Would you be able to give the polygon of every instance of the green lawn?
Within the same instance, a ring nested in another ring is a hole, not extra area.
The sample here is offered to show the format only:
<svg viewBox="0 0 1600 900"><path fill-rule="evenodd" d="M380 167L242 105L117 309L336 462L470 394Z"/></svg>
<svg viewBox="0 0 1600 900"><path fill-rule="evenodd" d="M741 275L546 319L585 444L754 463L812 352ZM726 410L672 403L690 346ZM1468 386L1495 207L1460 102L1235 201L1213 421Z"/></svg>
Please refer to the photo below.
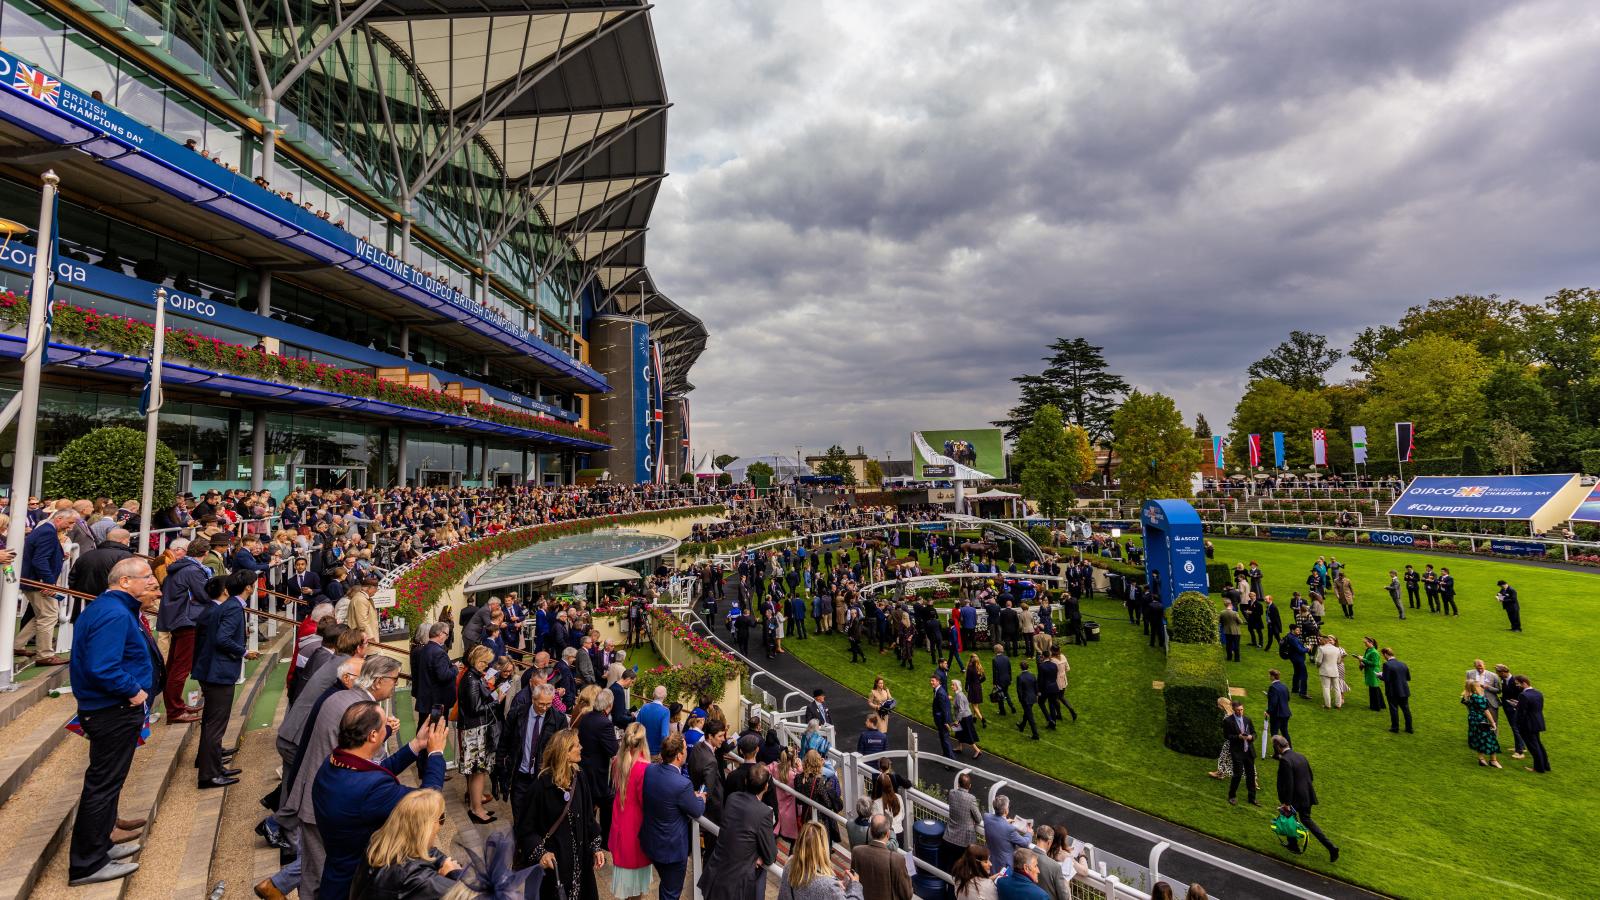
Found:
<svg viewBox="0 0 1600 900"><path fill-rule="evenodd" d="M1311 703L1295 699L1291 733L1316 770L1318 822L1343 852L1335 866L1318 844L1299 857L1286 853L1268 829L1274 797L1275 762L1257 762L1264 807L1226 806L1226 784L1206 778L1216 760L1179 755L1162 747L1162 700L1150 683L1162 676L1162 658L1128 620L1120 604L1102 598L1085 604L1086 617L1102 622L1103 639L1087 648L1066 648L1072 667L1068 696L1081 717L1033 743L997 719L983 734L983 748L1065 781L1207 833L1392 894L1410 897L1575 897L1588 894L1600 876L1600 865L1589 850L1591 824L1600 812L1600 796L1581 774L1598 756L1581 735L1600 724L1600 716L1575 704L1586 669L1581 657L1600 637L1600 580L1594 574L1543 569L1489 560L1251 541L1216 540L1218 562L1258 561L1265 573L1265 588L1282 602L1299 586L1315 557L1331 553L1343 561L1356 589L1356 620L1347 623L1332 603L1327 627L1349 649L1371 634L1411 667L1416 735L1390 735L1387 713L1370 712L1356 666L1348 666L1352 691L1343 710L1323 710L1314 671ZM1458 703L1464 674L1477 656L1528 675L1547 697L1547 745L1555 773L1536 777L1511 758L1509 733L1503 771L1481 768L1466 744L1465 709ZM891 655L852 666L843 638L784 641L786 650L819 670L837 673L863 694L879 672L889 679L903 713L929 723L926 653L915 673L897 668ZM1412 612L1400 623L1384 590L1389 569L1427 562L1449 566L1456 577L1459 619ZM1228 664L1231 683L1249 690L1247 711L1260 724L1268 669L1286 663L1246 644L1243 663ZM1506 578L1520 590L1524 633L1511 634L1494 595L1498 578Z"/></svg>

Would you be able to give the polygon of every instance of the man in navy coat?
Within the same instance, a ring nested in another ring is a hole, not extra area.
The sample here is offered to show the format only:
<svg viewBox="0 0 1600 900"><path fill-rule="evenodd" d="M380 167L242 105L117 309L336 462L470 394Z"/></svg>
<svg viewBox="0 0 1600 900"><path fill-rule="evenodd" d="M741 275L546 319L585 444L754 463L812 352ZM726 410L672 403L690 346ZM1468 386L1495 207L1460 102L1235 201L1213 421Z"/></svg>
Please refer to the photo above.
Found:
<svg viewBox="0 0 1600 900"><path fill-rule="evenodd" d="M1271 681L1266 692L1267 699L1268 737L1280 734L1289 740L1289 722L1292 712L1288 687L1282 682L1279 670L1272 668L1269 672Z"/></svg>
<svg viewBox="0 0 1600 900"><path fill-rule="evenodd" d="M1517 728L1526 744L1533 763L1527 770L1537 773L1549 773L1550 767L1547 754L1542 742L1542 734L1545 730L1544 699L1541 692L1534 689L1528 676L1520 675L1514 677L1522 689L1517 708Z"/></svg>
<svg viewBox="0 0 1600 900"><path fill-rule="evenodd" d="M239 596L253 585L253 577L247 573L234 573L221 583L225 595L220 603L207 601L195 621L195 648L192 675L200 685L204 700L197 760L200 788L224 787L237 783L239 770L224 767L222 740L233 705L234 690L242 672L243 660L254 655L248 652L246 641L247 630L244 608Z"/></svg>
<svg viewBox="0 0 1600 900"><path fill-rule="evenodd" d="M351 883L372 835L382 826L401 799L415 789L400 782L396 776L426 754L420 788L441 790L446 772L443 751L447 737L447 723L439 720L390 757L375 761L389 732L385 716L378 702L364 701L352 705L341 718L337 748L317 773L313 789L316 826L327 853L317 891L318 900L347 900Z"/></svg>
<svg viewBox="0 0 1600 900"><path fill-rule="evenodd" d="M932 711L935 727L939 734L942 752L946 758L956 759L950 740L950 731L952 716L949 697L938 676L930 677L930 685L933 689Z"/></svg>
<svg viewBox="0 0 1600 900"><path fill-rule="evenodd" d="M678 900L685 882L687 862L690 848L691 822L706 813L705 791L695 792L683 768L687 753L682 735L672 734L663 741L661 750L662 762L651 766L646 770L643 787L643 820L639 837L641 849L652 862L660 878L659 900Z"/></svg>
<svg viewBox="0 0 1600 900"><path fill-rule="evenodd" d="M39 524L28 534L24 542L20 573L21 578L49 584L58 584L64 563L65 555L58 536L62 530L70 530L78 521L78 514L71 508L57 511L46 521ZM59 609L55 593L29 589L24 591L34 615L17 634L14 645L18 656L33 656L35 651L25 649L30 640L36 641L38 657L35 662L42 666L67 665L68 659L55 653L54 642Z"/></svg>

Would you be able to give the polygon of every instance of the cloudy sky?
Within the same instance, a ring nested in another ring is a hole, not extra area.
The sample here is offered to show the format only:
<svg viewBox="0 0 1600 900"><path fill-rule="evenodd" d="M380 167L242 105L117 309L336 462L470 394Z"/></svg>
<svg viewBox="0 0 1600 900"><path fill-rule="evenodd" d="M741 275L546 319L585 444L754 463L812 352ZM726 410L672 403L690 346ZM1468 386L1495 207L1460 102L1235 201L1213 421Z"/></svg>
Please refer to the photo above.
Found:
<svg viewBox="0 0 1600 900"><path fill-rule="evenodd" d="M1111 367L1139 387L1171 393L1185 412L1225 425L1249 363L1296 328L1325 332L1342 345L1363 325L1394 321L1407 305L1467 291L1538 299L1558 287L1600 283L1595 237L1600 231L1600 4L1578 0L1520 3L1444 0L1315 4L988 0L893 3L852 0L670 0L653 11L670 96L669 177L651 220L650 265L664 291L707 321L712 341L691 375L696 448L747 456L839 443L905 459L912 429L984 425L1015 402L1010 376L1034 370L1053 338L1082 336L1105 347Z"/></svg>

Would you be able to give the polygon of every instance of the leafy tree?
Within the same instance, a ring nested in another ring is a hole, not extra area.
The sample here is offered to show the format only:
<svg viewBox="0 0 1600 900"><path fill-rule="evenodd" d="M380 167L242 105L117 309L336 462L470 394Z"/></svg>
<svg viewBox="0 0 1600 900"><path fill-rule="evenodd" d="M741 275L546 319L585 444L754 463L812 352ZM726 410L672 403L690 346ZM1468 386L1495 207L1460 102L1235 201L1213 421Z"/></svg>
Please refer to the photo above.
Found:
<svg viewBox="0 0 1600 900"><path fill-rule="evenodd" d="M1480 436L1485 406L1483 388L1491 372L1490 364L1475 347L1445 335L1422 335L1394 349L1376 364L1369 382L1370 396L1361 406L1360 416L1374 436L1370 446L1376 458L1392 458L1393 442L1377 438L1396 422L1411 421L1416 425L1415 439L1421 456L1458 456L1464 444Z"/></svg>
<svg viewBox="0 0 1600 900"><path fill-rule="evenodd" d="M115 426L95 429L74 439L65 445L55 463L46 468L40 496L80 498L109 497L119 504L131 499L141 499L143 489L145 438L144 432L126 427ZM178 465L175 454L167 445L158 441L156 448L156 467L153 496L154 509L164 509L174 502L178 481Z"/></svg>
<svg viewBox="0 0 1600 900"><path fill-rule="evenodd" d="M1514 475L1520 474L1520 468L1532 459L1535 445L1532 437L1509 422L1502 419L1491 422L1487 444L1491 457L1499 469L1509 471Z"/></svg>
<svg viewBox="0 0 1600 900"><path fill-rule="evenodd" d="M1285 461L1291 465L1311 463L1312 458L1311 429L1329 426L1332 407L1321 391L1296 389L1274 379L1263 378L1252 381L1236 407L1230 426L1230 440L1225 456L1232 465L1242 467L1249 465L1248 434L1262 435L1262 465L1270 468L1274 462L1269 435L1277 430L1285 433Z"/></svg>
<svg viewBox="0 0 1600 900"><path fill-rule="evenodd" d="M1038 502L1041 514L1051 518L1061 515L1072 505L1072 463L1068 460L1073 456L1059 408L1047 404L1035 413L1033 423L1018 436L1014 455L1021 470L1021 487L1024 495Z"/></svg>
<svg viewBox="0 0 1600 900"><path fill-rule="evenodd" d="M853 485L857 482L854 470L846 453L839 445L835 444L828 449L823 458L816 466L816 474L824 476L833 476L841 478L844 484Z"/></svg>
<svg viewBox="0 0 1600 900"><path fill-rule="evenodd" d="M775 473L773 467L764 461L758 461L749 465L746 469L746 479L759 487L769 487Z"/></svg>
<svg viewBox="0 0 1600 900"><path fill-rule="evenodd" d="M716 476L716 484L720 487L726 487L732 484L732 476L726 472L722 472Z"/></svg>
<svg viewBox="0 0 1600 900"><path fill-rule="evenodd" d="M869 458L865 462L863 467L866 484L873 486L881 486L884 478L882 467L878 460Z"/></svg>
<svg viewBox="0 0 1600 900"><path fill-rule="evenodd" d="M1474 346L1489 359L1521 359L1528 350L1528 335L1524 326L1533 308L1516 300L1503 299L1493 293L1487 296L1464 294L1448 298L1430 300L1424 305L1410 307L1397 325L1365 329L1357 335L1350 352L1358 371L1370 373L1376 363L1402 344L1426 334L1448 336Z"/></svg>
<svg viewBox="0 0 1600 900"><path fill-rule="evenodd" d="M1071 425L1066 428L1066 436L1068 451L1066 459L1066 474L1069 484L1086 484L1092 477L1096 462L1095 452L1087 431L1080 426Z"/></svg>
<svg viewBox="0 0 1600 900"><path fill-rule="evenodd" d="M693 484L695 481L695 476L693 472L684 472L679 475L679 484Z"/></svg>
<svg viewBox="0 0 1600 900"><path fill-rule="evenodd" d="M1208 439L1212 438L1213 432L1206 418L1203 413L1197 414L1194 429L1194 433L1197 438Z"/></svg>
<svg viewBox="0 0 1600 900"><path fill-rule="evenodd" d="M1325 385L1324 375L1344 356L1342 352L1330 347L1325 336L1293 329L1287 341L1281 343L1267 356L1251 364L1246 371L1251 380L1272 379L1299 390L1317 390Z"/></svg>
<svg viewBox="0 0 1600 900"><path fill-rule="evenodd" d="M1108 371L1101 347L1093 346L1082 338L1069 339L1061 338L1051 345L1052 354L1044 359L1048 366L1041 374L1019 376L1011 379L1021 387L1020 403L1009 411L1008 418L991 423L1006 430L1007 437L1015 441L1024 429L1030 426L1038 409L1046 405L1056 406L1063 414L1064 423L1079 425L1087 431L1092 442L1102 443L1110 436L1111 420L1119 400L1130 388L1124 379Z"/></svg>
<svg viewBox="0 0 1600 900"><path fill-rule="evenodd" d="M1600 290L1590 288L1579 290L1562 290L1547 298L1545 305L1529 315L1529 330L1533 358L1540 364L1540 377L1561 412L1575 423L1591 423L1600 418Z"/></svg>
<svg viewBox="0 0 1600 900"><path fill-rule="evenodd" d="M1113 450L1118 459L1117 472L1123 500L1134 504L1158 498L1187 498L1191 496L1191 475L1200 468L1203 458L1202 452L1172 399L1160 393L1146 394L1134 389L1113 416Z"/></svg>
<svg viewBox="0 0 1600 900"><path fill-rule="evenodd" d="M735 455L721 454L714 458L714 465L718 468L725 469L729 464L738 459Z"/></svg>

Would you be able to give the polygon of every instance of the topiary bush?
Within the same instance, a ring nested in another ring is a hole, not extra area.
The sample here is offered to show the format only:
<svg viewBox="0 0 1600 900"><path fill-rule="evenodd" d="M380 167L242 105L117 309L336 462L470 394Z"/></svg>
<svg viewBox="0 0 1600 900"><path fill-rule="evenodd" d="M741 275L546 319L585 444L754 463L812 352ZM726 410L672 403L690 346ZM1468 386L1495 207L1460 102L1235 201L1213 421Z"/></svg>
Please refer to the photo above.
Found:
<svg viewBox="0 0 1600 900"><path fill-rule="evenodd" d="M79 499L107 496L119 504L131 499L141 499L144 473L145 434L132 428L116 426L95 429L69 442L63 449L55 462L46 469L40 494L49 497ZM178 463L172 450L158 440L156 450L156 468L153 496L154 509L163 509L173 504L178 486Z"/></svg>
<svg viewBox="0 0 1600 900"><path fill-rule="evenodd" d="M1231 567L1225 562L1207 561L1206 566L1209 592L1220 594L1222 590L1233 584L1233 576Z"/></svg>
<svg viewBox="0 0 1600 900"><path fill-rule="evenodd" d="M1181 593L1174 601L1170 609L1169 640L1174 644L1219 644L1217 612L1210 598L1197 592Z"/></svg>
<svg viewBox="0 0 1600 900"><path fill-rule="evenodd" d="M1174 751L1196 756L1215 757L1219 745L1221 716L1216 700L1228 696L1228 684L1224 666L1223 648L1213 640L1211 644L1172 644L1169 649L1163 694L1166 717L1164 744Z"/></svg>

